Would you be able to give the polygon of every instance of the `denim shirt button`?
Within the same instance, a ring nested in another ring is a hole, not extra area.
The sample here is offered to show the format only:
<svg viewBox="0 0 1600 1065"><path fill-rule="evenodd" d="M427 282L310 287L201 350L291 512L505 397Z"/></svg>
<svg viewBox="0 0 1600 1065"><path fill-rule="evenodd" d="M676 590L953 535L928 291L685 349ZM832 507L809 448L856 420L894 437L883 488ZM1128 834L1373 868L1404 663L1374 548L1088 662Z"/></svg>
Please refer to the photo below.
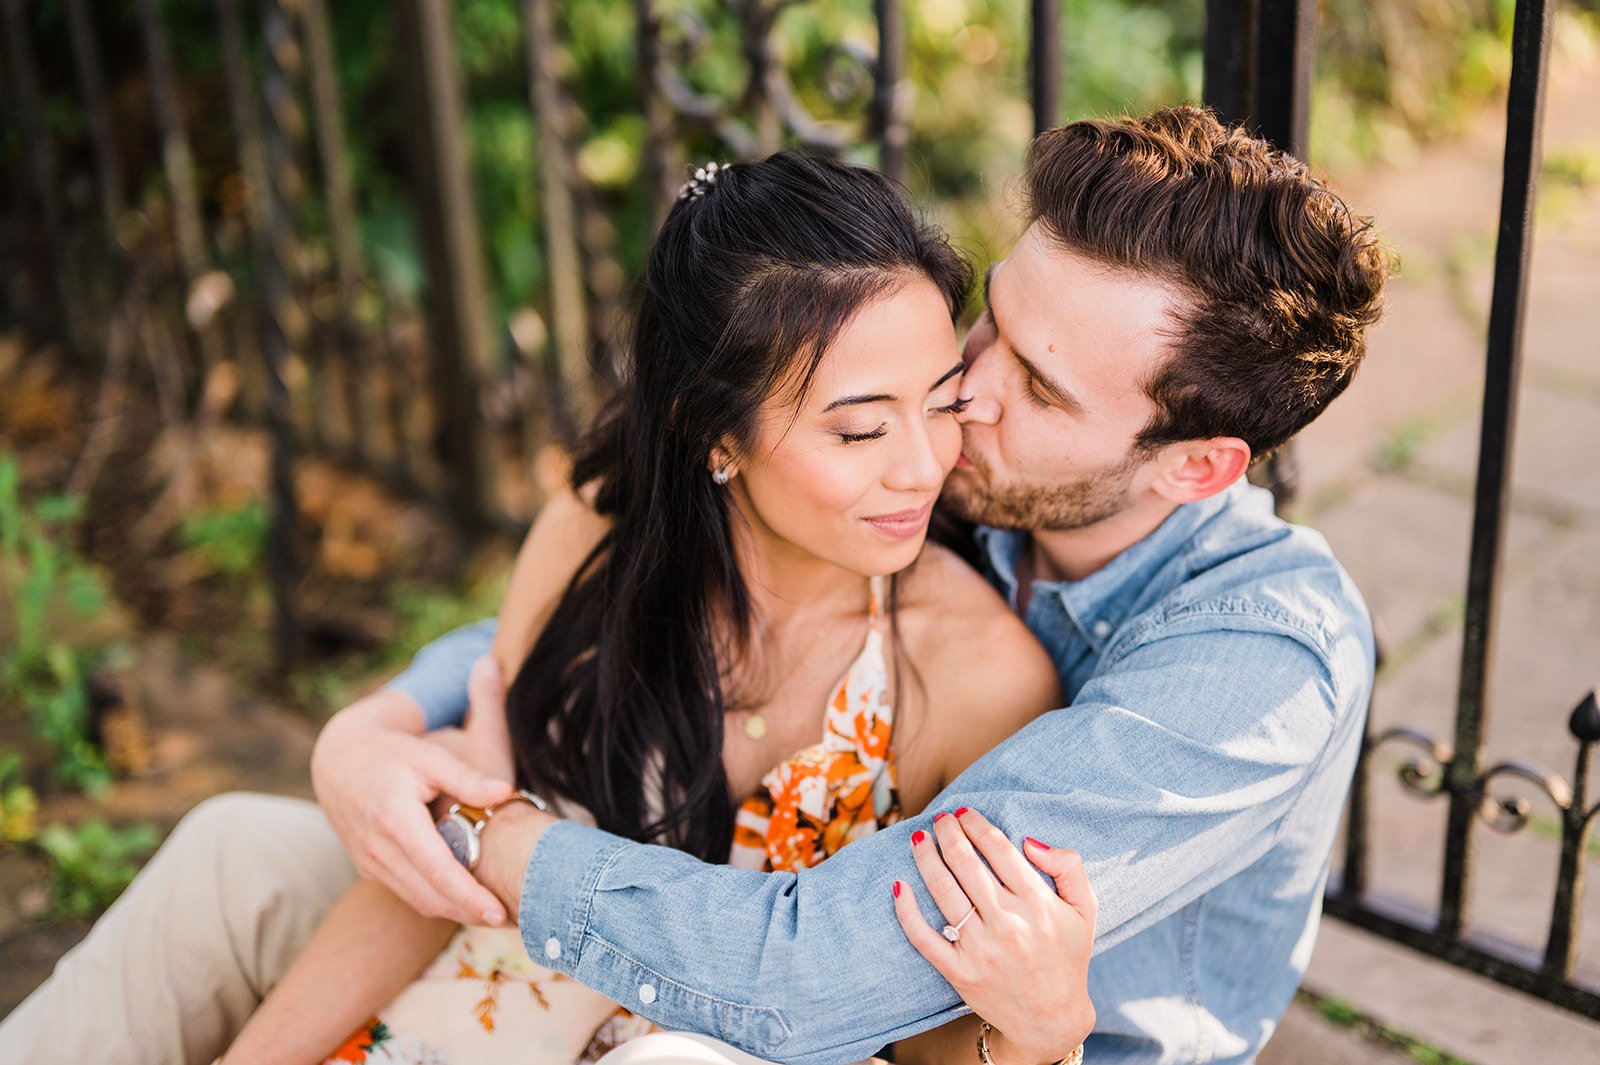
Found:
<svg viewBox="0 0 1600 1065"><path fill-rule="evenodd" d="M657 992L653 985L647 983L640 986L638 993L638 997L640 1002L646 1005L653 1003L656 1000Z"/></svg>
<svg viewBox="0 0 1600 1065"><path fill-rule="evenodd" d="M561 944L555 937L551 937L544 942L543 951L546 958L553 961L559 959L561 955Z"/></svg>
<svg viewBox="0 0 1600 1065"><path fill-rule="evenodd" d="M1099 639L1104 639L1112 632L1112 625L1107 621L1103 619L1095 622L1092 627L1092 632L1095 637Z"/></svg>

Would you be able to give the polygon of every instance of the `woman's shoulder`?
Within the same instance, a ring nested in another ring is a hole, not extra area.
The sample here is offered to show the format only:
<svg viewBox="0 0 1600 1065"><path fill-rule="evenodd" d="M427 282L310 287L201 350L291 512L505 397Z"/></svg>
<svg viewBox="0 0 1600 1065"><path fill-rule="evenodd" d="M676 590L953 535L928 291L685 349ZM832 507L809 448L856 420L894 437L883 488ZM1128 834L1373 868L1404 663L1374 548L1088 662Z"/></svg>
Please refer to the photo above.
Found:
<svg viewBox="0 0 1600 1065"><path fill-rule="evenodd" d="M988 580L948 548L930 543L903 582L899 610L903 633L920 672L940 690L1032 705L1054 700L1059 681L1048 653Z"/></svg>
<svg viewBox="0 0 1600 1065"><path fill-rule="evenodd" d="M905 648L914 668L930 742L928 767L942 789L976 759L1041 714L1062 705L1058 675L1045 649L987 581L950 550L930 544L904 584L898 612Z"/></svg>

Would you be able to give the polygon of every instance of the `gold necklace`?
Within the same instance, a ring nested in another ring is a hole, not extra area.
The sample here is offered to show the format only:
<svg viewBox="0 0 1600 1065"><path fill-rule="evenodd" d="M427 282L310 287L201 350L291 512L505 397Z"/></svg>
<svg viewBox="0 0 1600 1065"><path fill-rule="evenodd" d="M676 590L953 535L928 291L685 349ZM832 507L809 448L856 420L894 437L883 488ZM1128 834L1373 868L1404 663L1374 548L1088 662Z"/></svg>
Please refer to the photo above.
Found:
<svg viewBox="0 0 1600 1065"><path fill-rule="evenodd" d="M735 711L744 715L742 729L746 737L753 741L761 741L768 733L770 727L761 707L752 709ZM777 684L768 687L769 694L781 691L795 673L815 649L822 637L828 631L829 625L819 625L816 631L801 653Z"/></svg>

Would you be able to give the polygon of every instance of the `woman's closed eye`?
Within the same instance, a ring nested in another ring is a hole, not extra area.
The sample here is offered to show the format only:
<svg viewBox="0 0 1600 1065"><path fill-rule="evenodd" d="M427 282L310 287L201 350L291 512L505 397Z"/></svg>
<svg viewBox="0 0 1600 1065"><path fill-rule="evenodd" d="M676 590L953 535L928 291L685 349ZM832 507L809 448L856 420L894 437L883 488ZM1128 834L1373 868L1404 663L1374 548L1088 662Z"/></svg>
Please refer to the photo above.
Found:
<svg viewBox="0 0 1600 1065"><path fill-rule="evenodd" d="M885 435L888 430L887 422L879 425L876 429L864 432L837 431L836 435L846 444L863 442L879 438Z"/></svg>
<svg viewBox="0 0 1600 1065"><path fill-rule="evenodd" d="M934 413L957 415L965 411L970 404L972 398L968 397L959 397L949 404L935 408Z"/></svg>

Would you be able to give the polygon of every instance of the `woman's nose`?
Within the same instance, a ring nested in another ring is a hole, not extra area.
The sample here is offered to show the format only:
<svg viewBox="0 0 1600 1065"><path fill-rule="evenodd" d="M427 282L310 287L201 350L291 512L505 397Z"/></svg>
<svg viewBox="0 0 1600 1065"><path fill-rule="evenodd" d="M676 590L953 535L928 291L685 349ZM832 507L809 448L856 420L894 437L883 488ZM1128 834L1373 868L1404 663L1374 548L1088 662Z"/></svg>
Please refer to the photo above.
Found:
<svg viewBox="0 0 1600 1065"><path fill-rule="evenodd" d="M900 491L934 492L940 487L948 470L941 463L929 433L924 429L903 434L905 441L885 479L886 486Z"/></svg>

